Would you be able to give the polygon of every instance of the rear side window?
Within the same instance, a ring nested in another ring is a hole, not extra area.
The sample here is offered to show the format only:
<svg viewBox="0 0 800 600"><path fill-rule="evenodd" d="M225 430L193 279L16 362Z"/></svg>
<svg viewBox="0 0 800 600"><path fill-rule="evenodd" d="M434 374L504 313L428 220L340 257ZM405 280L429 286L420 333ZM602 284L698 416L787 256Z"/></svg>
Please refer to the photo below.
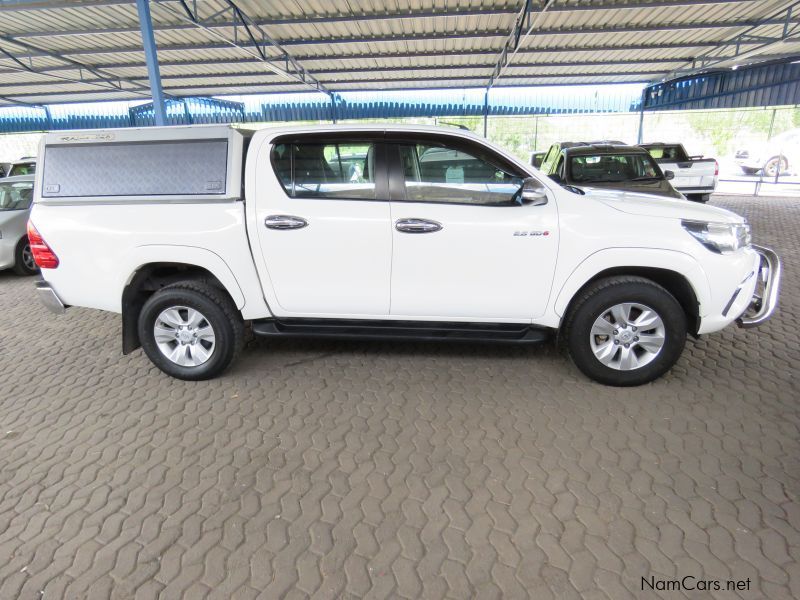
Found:
<svg viewBox="0 0 800 600"><path fill-rule="evenodd" d="M199 139L193 140L63 144L48 146L43 163L42 198L103 197L172 195L177 196L224 195L226 191L228 152L228 141L224 139Z"/></svg>
<svg viewBox="0 0 800 600"><path fill-rule="evenodd" d="M273 150L273 166L276 175L288 195L297 198L328 198L370 200L376 199L374 144L370 142L320 143L293 142L277 144Z"/></svg>
<svg viewBox="0 0 800 600"><path fill-rule="evenodd" d="M682 147L676 145L674 146L656 146L648 148L648 151L652 157L658 160L662 159L666 160L685 161L689 159Z"/></svg>
<svg viewBox="0 0 800 600"><path fill-rule="evenodd" d="M8 175L9 177L13 176L30 175L35 174L36 166L35 161L30 163L18 163L13 165L10 170Z"/></svg>

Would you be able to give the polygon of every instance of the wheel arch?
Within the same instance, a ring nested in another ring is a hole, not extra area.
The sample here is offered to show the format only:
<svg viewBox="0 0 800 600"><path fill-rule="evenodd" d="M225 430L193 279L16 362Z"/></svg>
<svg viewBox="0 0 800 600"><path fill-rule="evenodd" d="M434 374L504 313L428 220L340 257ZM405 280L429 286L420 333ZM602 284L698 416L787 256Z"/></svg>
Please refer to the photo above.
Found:
<svg viewBox="0 0 800 600"><path fill-rule="evenodd" d="M568 314L575 299L587 288L599 280L620 276L637 276L654 282L664 288L675 297L686 315L690 333L696 336L700 323L699 304L695 292L688 280L680 273L666 269L647 267L613 267L598 273L584 284L576 293L567 306L564 314Z"/></svg>
<svg viewBox="0 0 800 600"><path fill-rule="evenodd" d="M146 300L156 292L169 285L182 281L199 281L217 288L226 294L240 310L243 305L244 299L237 285L233 293L213 271L203 266L190 263L161 261L142 264L133 272L123 290L121 301L123 354L128 354L140 346L140 342L137 327L139 315Z"/></svg>
<svg viewBox="0 0 800 600"><path fill-rule="evenodd" d="M617 276L639 276L650 280L662 286L676 298L687 316L690 333L696 335L703 312L703 305L710 301L710 288L704 272L698 263L690 256L679 252L654 250L634 249L638 260L634 262L624 262L626 254L630 254L630 249L614 249L599 252L588 258L575 269L562 287L555 301L554 310L561 317L567 314L573 302L585 288L600 279Z"/></svg>

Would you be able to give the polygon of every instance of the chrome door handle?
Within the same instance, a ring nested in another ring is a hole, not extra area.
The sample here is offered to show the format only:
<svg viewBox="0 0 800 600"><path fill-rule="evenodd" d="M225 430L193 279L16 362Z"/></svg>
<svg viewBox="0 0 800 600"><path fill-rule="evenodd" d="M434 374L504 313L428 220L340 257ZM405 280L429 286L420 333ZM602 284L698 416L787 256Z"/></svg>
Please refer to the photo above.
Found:
<svg viewBox="0 0 800 600"><path fill-rule="evenodd" d="M408 233L431 233L439 231L443 228L442 224L432 220L413 218L396 220L395 227L397 231Z"/></svg>
<svg viewBox="0 0 800 600"><path fill-rule="evenodd" d="M283 230L299 229L307 226L308 222L304 218L288 215L271 215L266 217L265 222L265 226L270 229Z"/></svg>

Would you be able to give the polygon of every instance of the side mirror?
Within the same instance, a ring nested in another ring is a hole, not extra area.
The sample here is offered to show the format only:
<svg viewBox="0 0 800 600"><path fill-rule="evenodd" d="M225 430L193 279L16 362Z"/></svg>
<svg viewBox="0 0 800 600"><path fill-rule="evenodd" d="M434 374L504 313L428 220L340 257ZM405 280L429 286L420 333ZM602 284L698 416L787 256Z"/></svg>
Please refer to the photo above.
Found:
<svg viewBox="0 0 800 600"><path fill-rule="evenodd" d="M669 170L665 170L667 171L664 171L664 176L666 180L670 180L674 179L675 175L673 171Z"/></svg>
<svg viewBox="0 0 800 600"><path fill-rule="evenodd" d="M547 204L548 201L546 193L546 189L539 181L534 178L526 178L523 182L520 195L520 203L524 205L529 205L538 206Z"/></svg>

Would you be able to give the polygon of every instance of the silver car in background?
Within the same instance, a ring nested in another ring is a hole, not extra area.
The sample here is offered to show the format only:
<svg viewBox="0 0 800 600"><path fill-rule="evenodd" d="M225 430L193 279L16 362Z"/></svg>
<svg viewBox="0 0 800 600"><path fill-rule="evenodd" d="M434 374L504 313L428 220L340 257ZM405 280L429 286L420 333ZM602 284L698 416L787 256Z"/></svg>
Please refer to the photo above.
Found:
<svg viewBox="0 0 800 600"><path fill-rule="evenodd" d="M37 272L27 235L27 224L33 196L34 177L30 175L0 178L0 269L13 268L18 275L31 275Z"/></svg>

